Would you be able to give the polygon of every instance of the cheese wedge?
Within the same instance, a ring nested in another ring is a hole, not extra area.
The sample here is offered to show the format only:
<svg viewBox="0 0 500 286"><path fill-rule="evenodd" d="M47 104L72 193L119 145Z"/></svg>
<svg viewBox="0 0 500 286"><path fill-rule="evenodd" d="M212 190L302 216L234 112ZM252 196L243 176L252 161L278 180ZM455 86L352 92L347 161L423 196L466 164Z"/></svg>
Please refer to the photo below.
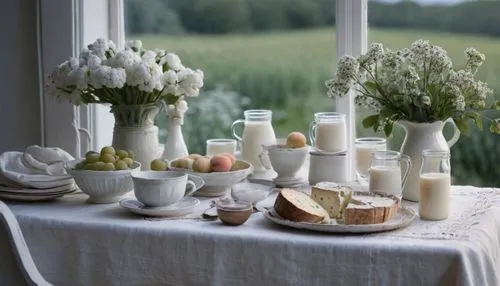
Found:
<svg viewBox="0 0 500 286"><path fill-rule="evenodd" d="M311 197L328 212L331 218L335 218L338 223L349 224L373 224L382 223L390 219L397 211L399 207L399 200L395 197L372 193L364 192L353 192L350 188L333 186L325 183L320 183L312 187Z"/></svg>
<svg viewBox="0 0 500 286"><path fill-rule="evenodd" d="M328 213L307 194L291 189L284 188L280 192L275 202L274 207L277 214L284 218L292 221L309 222L321 222L328 219Z"/></svg>
<svg viewBox="0 0 500 286"><path fill-rule="evenodd" d="M350 189L343 187L337 187L336 184L331 185L324 182L319 183L312 187L311 196L313 200L324 208L329 214L330 218L341 219L343 211L349 202L348 194L353 193Z"/></svg>

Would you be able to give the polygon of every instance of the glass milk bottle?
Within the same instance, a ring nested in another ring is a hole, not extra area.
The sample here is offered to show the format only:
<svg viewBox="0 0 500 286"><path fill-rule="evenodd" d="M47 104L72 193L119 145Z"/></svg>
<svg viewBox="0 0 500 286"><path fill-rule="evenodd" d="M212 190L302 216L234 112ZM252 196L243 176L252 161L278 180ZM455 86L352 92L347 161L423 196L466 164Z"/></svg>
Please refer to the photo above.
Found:
<svg viewBox="0 0 500 286"><path fill-rule="evenodd" d="M346 131L347 133L345 114L334 112L322 112L314 114L314 121L310 122L309 133L309 138L311 143L318 151L327 152L342 152L347 150L347 144Z"/></svg>
<svg viewBox="0 0 500 286"><path fill-rule="evenodd" d="M255 172L264 172L266 170L259 160L259 155L262 151L262 145L272 145L276 144L276 137L271 123L272 117L272 110L246 110L244 114L245 119L239 119L234 122L233 123L231 128L233 136L241 142L241 158L246 161L250 162L253 166ZM241 123L244 123L243 133L241 137L236 134L236 126Z"/></svg>
<svg viewBox="0 0 500 286"><path fill-rule="evenodd" d="M442 220L447 218L449 214L450 193L451 185L451 178L450 174L451 170L450 159L450 154L448 151L434 150L424 150L422 156L422 163L420 171L420 191L419 214L422 219L433 220Z"/></svg>
<svg viewBox="0 0 500 286"><path fill-rule="evenodd" d="M371 166L369 170L369 191L388 194L401 198L402 196L402 191L406 182L411 166L411 161L409 157L405 155L401 155L399 152L393 151L377 151L372 154ZM406 168L402 179L401 162L403 160L406 164Z"/></svg>

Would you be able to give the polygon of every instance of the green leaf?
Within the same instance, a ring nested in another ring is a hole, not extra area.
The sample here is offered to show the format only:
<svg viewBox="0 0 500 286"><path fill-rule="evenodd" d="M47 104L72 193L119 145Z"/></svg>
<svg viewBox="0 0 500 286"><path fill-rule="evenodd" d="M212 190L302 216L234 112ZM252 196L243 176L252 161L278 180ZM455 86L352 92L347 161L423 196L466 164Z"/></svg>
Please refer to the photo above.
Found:
<svg viewBox="0 0 500 286"><path fill-rule="evenodd" d="M492 105L491 109L496 110L500 110L500 100L498 101L497 101Z"/></svg>
<svg viewBox="0 0 500 286"><path fill-rule="evenodd" d="M368 116L362 120L362 124L364 128L368 128L373 126L378 123L379 119L379 114L376 114Z"/></svg>
<svg viewBox="0 0 500 286"><path fill-rule="evenodd" d="M390 109L384 107L384 108L381 109L379 113L379 118L386 118L390 117L392 112L391 111Z"/></svg>
<svg viewBox="0 0 500 286"><path fill-rule="evenodd" d="M386 124L384 127L384 132L386 137L389 137L391 135L393 128L393 122L391 121L387 123Z"/></svg>
<svg viewBox="0 0 500 286"><path fill-rule="evenodd" d="M466 111L465 116L472 119L477 127L481 130L482 130L483 125L482 120L479 114L474 112L467 112Z"/></svg>
<svg viewBox="0 0 500 286"><path fill-rule="evenodd" d="M462 134L467 135L468 133L468 125L466 121L464 119L460 118L458 119L454 119L454 121L456 125Z"/></svg>
<svg viewBox="0 0 500 286"><path fill-rule="evenodd" d="M373 82L369 81L365 81L363 84L364 87L371 92L374 93L377 91L377 85Z"/></svg>
<svg viewBox="0 0 500 286"><path fill-rule="evenodd" d="M489 131L493 133L500 134L500 124L495 120L491 120L490 124Z"/></svg>

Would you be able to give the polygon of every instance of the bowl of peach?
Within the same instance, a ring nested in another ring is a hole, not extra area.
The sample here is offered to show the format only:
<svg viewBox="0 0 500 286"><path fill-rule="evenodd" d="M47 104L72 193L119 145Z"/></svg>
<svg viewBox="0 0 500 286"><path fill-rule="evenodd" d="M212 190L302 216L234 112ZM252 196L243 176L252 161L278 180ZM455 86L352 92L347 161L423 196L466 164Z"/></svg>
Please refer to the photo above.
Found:
<svg viewBox="0 0 500 286"><path fill-rule="evenodd" d="M202 178L205 182L205 186L195 193L196 196L202 196L213 197L226 195L230 193L231 186L246 179L252 172L252 165L246 161L238 160L231 154L226 153L210 157L212 156L204 156L197 154L190 154L189 156L171 161L168 168L170 169L193 174Z"/></svg>

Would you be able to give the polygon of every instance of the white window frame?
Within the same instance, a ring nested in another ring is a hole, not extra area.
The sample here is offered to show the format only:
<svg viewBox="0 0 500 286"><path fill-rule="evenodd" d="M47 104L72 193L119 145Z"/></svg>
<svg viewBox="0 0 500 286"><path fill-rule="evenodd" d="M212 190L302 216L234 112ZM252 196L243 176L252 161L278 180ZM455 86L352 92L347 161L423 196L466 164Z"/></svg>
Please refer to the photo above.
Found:
<svg viewBox="0 0 500 286"><path fill-rule="evenodd" d="M123 46L125 39L124 14L124 5L123 0L38 0L40 20L39 39L39 48L41 52L40 65L42 74L48 74L52 68L70 56L76 56L83 45L92 41L99 37L105 37L114 41L119 49ZM94 106L74 108L69 104L56 103L51 99L44 96L42 101L43 127L43 136L45 145L61 146L75 154L81 150L90 148L96 149L111 142L114 119L109 113L109 108L102 106ZM367 0L336 0L336 53L337 59L346 54L356 56L366 51L367 43ZM336 100L336 110L346 114L348 146L349 181L354 179L354 157L353 147L356 134L356 117L353 93L346 97ZM79 134L75 127L88 129L93 135L93 145L87 146L83 143L80 148ZM72 27L61 32L60 27Z"/></svg>
<svg viewBox="0 0 500 286"><path fill-rule="evenodd" d="M123 0L37 0L38 30L38 63L40 78L42 141L43 146L58 146L70 152L73 156L78 157L88 149L97 149L101 146L111 143L114 120L109 111L109 107L94 105L75 107L68 103L59 102L44 93L43 86L45 77L58 65L70 57L78 55L82 47L100 37L111 39L115 42L118 48L124 47L124 21ZM91 144L87 141L87 137L80 130L87 130L93 135Z"/></svg>

